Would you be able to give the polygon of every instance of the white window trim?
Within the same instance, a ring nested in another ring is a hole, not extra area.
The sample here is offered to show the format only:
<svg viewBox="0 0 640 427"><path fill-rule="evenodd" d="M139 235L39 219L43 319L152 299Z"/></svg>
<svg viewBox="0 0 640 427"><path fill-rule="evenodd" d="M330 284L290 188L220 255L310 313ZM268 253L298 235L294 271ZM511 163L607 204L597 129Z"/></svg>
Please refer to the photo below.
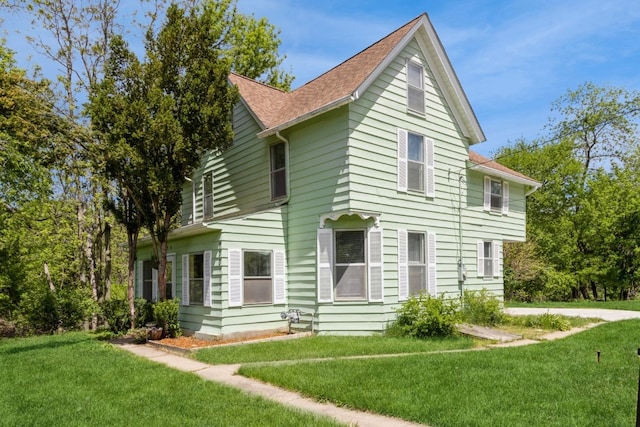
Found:
<svg viewBox="0 0 640 427"><path fill-rule="evenodd" d="M509 182L494 177L488 176L484 176L483 199L483 209L488 212L496 213L500 213L504 215L509 215ZM502 186L502 205L501 209L492 208L491 203L491 181L499 181Z"/></svg>
<svg viewBox="0 0 640 427"><path fill-rule="evenodd" d="M397 133L397 191L415 194L423 193L427 197L434 198L436 193L435 176L435 141L421 134L398 128ZM409 133L423 137L424 161L424 192L408 188L408 141Z"/></svg>
<svg viewBox="0 0 640 427"><path fill-rule="evenodd" d="M477 276L483 278L488 279L492 277L497 278L503 276L503 242L499 240L477 240ZM492 257L492 276L485 276L484 267L484 245L487 241L491 243Z"/></svg>
<svg viewBox="0 0 640 427"><path fill-rule="evenodd" d="M214 211L214 180L213 171L207 171L203 173L201 186L202 190L201 199L202 197L202 219L208 219L213 217ZM208 176L210 176L211 183L211 193L205 193L206 189L206 181ZM211 212L207 213L205 208L206 206L206 202L208 197L212 198L211 199Z"/></svg>
<svg viewBox="0 0 640 427"><path fill-rule="evenodd" d="M426 291L433 296L437 295L437 258L436 233L432 232L427 232L411 231L411 233L419 233L425 235L425 262L426 282L424 285ZM409 295L409 282L408 237L409 231L404 229L398 229L398 297L400 301L408 299Z"/></svg>
<svg viewBox="0 0 640 427"><path fill-rule="evenodd" d="M406 93L407 99L407 110L412 113L417 114L424 116L426 113L426 101L425 78L425 70L424 66L420 63L407 58L406 63L406 77L407 89ZM411 89L422 92L422 111L412 108L409 104L409 93ZM421 86L415 86L409 83L409 70L412 65L420 68L420 82Z"/></svg>
<svg viewBox="0 0 640 427"><path fill-rule="evenodd" d="M289 196L289 150L288 143L284 141L279 141L279 142L269 145L269 175L270 181L269 185L270 197L272 201L276 201L280 200L285 199ZM285 195L274 198L273 195L273 177L274 173L283 169L273 170L272 167L272 160L271 155L272 151L272 147L283 143L285 152L285 164L284 168L285 176Z"/></svg>
<svg viewBox="0 0 640 427"><path fill-rule="evenodd" d="M189 259L190 255L203 254L203 300L202 305L198 304L194 306L198 306L211 307L211 281L212 251L204 251L200 252L187 253L182 255L182 289L181 302L183 306L191 306L190 297L190 282Z"/></svg>
<svg viewBox="0 0 640 427"><path fill-rule="evenodd" d="M233 248L228 250L228 307L256 306L263 305L276 305L285 304L287 296L286 293L287 282L286 273L286 256L285 252L281 250L265 249L243 249ZM251 252L271 252L272 303L260 303L244 304L244 251Z"/></svg>
<svg viewBox="0 0 640 427"><path fill-rule="evenodd" d="M317 299L319 303L348 302L384 302L384 236L382 227L374 227L358 229L338 229L322 228L317 230ZM361 230L365 231L365 236L366 284L367 295L362 299L335 299L335 247L334 230Z"/></svg>

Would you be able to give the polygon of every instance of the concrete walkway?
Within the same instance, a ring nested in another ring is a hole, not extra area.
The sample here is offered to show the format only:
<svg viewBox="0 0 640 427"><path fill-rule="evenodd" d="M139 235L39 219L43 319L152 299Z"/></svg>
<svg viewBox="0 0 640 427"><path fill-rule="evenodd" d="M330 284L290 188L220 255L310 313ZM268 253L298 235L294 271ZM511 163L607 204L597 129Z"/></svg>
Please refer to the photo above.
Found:
<svg viewBox="0 0 640 427"><path fill-rule="evenodd" d="M512 308L507 308L504 310L507 314L514 315L538 315L547 313L567 316L572 317L595 318L601 319L607 321L614 321L640 318L640 311L619 310L588 308L536 308L514 307Z"/></svg>
<svg viewBox="0 0 640 427"><path fill-rule="evenodd" d="M124 344L117 344L122 348L137 355L181 371L194 373L204 379L228 385L242 390L250 394L260 396L294 408L329 417L351 426L385 427L389 426L410 427L425 426L399 419L370 413L342 408L329 403L320 403L314 400L304 397L297 393L288 391L259 381L237 375L236 373L240 365L211 365L185 357L159 350L148 345Z"/></svg>
<svg viewBox="0 0 640 427"><path fill-rule="evenodd" d="M329 403L321 403L298 394L252 379L236 375L240 365L211 365L161 350L148 345L122 344L118 346L137 355L185 372L191 372L206 380L214 381L240 389L250 394L260 396L288 406L326 416L351 426L370 427L385 427L389 426L408 427L425 426L399 419L370 413L342 408ZM591 309L537 308L509 308L504 311L512 315L535 315L549 313L577 317L597 318L607 321L615 321L636 318L640 318L640 312L619 310ZM570 331L559 331L544 335L543 340L558 339L581 331L597 324L593 324L584 328L575 328ZM510 342L504 342L491 345L491 347L517 346L533 344L541 342L536 340L521 339ZM386 355L382 357L407 355Z"/></svg>

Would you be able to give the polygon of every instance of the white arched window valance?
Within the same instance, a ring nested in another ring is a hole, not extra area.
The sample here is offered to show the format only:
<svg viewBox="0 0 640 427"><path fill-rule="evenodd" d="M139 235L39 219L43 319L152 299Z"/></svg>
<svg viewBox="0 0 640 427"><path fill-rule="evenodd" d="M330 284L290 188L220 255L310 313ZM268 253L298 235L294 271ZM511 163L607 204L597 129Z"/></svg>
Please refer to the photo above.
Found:
<svg viewBox="0 0 640 427"><path fill-rule="evenodd" d="M343 211L340 211L324 214L320 216L320 228L324 228L327 220L331 220L333 221L337 220L341 217L346 215L347 216L355 215L359 217L363 220L373 219L376 228L380 226L379 221L380 214L372 213L368 212L354 211L347 210Z"/></svg>

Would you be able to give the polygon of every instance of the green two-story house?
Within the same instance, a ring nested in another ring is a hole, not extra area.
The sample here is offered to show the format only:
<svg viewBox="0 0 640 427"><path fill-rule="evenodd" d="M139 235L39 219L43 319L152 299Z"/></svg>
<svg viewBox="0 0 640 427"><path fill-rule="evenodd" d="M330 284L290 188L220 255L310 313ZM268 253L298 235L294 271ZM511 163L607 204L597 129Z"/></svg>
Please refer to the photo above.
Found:
<svg viewBox="0 0 640 427"><path fill-rule="evenodd" d="M470 147L486 139L428 16L424 14L312 81L289 93L234 74L228 80L239 88L241 100L234 109L234 145L225 153L208 155L184 187L181 226L172 232L169 242L168 290L181 301L180 320L183 329L206 337L253 333L288 327L280 314L292 310L300 314L299 328L334 334L365 334L383 331L406 298L421 291L455 297L465 290L487 289L500 296L503 292L502 242L525 240L525 198L539 183L470 151ZM142 240L137 254L136 293L149 299L156 298L156 272L152 269L150 244Z"/></svg>

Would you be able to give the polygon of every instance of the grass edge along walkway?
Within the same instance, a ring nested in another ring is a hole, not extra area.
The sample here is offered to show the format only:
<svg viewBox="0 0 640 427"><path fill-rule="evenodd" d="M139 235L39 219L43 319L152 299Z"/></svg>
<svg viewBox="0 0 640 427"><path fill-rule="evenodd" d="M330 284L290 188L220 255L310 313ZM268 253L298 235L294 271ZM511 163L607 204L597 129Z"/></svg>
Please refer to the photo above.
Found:
<svg viewBox="0 0 640 427"><path fill-rule="evenodd" d="M179 370L192 373L206 380L219 382L242 390L253 395L258 395L285 405L320 415L326 416L348 425L353 425L373 427L385 427L391 425L399 427L412 427L425 426L400 419L372 413L342 408L328 402L321 403L313 399L304 397L298 393L289 391L269 384L235 374L241 365L237 364L225 365L211 365L173 354L144 345L126 344L119 344L120 347L137 355Z"/></svg>

